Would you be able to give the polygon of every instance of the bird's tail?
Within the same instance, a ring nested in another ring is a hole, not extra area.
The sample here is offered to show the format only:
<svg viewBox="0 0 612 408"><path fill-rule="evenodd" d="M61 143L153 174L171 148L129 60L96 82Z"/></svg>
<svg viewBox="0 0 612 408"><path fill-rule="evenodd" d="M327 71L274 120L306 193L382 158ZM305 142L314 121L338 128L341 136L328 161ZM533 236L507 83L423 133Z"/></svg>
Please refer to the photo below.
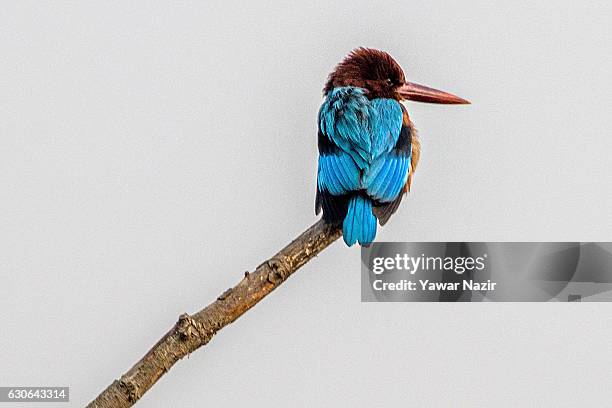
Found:
<svg viewBox="0 0 612 408"><path fill-rule="evenodd" d="M343 223L343 238L346 244L350 246L357 242L364 246L369 245L375 238L377 226L377 220L372 211L372 203L371 199L363 195L356 195L351 197L348 206L348 211Z"/></svg>

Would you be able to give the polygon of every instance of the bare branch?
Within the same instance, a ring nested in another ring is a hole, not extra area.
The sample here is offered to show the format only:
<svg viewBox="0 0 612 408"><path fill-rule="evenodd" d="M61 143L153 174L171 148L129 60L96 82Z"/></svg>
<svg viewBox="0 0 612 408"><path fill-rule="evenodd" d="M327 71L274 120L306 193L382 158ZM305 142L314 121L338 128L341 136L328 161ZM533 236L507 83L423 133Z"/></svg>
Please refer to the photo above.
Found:
<svg viewBox="0 0 612 408"><path fill-rule="evenodd" d="M218 331L237 319L282 283L298 269L341 236L341 229L325 224L321 219L274 256L263 263L252 273L247 272L239 283L219 296L217 300L193 315L182 314L173 328L160 339L145 356L118 380L113 381L87 408L129 407L139 400L177 361L209 342Z"/></svg>

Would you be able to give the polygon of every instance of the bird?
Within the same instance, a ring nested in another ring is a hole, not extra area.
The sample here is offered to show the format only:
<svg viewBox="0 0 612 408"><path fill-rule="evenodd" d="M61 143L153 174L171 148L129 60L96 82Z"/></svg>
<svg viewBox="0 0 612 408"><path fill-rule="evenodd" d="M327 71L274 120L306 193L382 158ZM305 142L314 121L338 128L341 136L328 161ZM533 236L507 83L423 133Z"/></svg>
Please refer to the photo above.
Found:
<svg viewBox="0 0 612 408"><path fill-rule="evenodd" d="M343 240L349 247L357 243L366 247L374 241L378 224L385 225L398 208L404 195L411 190L413 176L420 158L420 143L414 126L403 102L412 101L442 104L469 104L470 102L455 95L415 83L407 82L402 68L387 52L371 48L360 47L350 52L334 69L329 75L323 89L324 99L318 114L318 144L317 183L315 203L315 215L322 213L325 224L342 225Z"/></svg>

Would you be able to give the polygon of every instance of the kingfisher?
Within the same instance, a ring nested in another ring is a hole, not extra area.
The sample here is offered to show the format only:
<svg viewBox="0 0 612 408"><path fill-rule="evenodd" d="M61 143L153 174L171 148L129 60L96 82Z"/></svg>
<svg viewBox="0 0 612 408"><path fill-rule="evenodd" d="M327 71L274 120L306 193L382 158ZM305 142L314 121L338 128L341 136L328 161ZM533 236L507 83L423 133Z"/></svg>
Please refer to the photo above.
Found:
<svg viewBox="0 0 612 408"><path fill-rule="evenodd" d="M343 238L348 247L358 242L362 246L369 246L376 236L377 224L384 225L398 208L404 195L410 191L413 176L420 158L420 143L408 112L402 103L406 100L442 104L470 104L467 100L449 93L406 81L402 68L388 53L376 49L360 47L352 51L335 68L329 76L323 90L324 100L318 114L318 147L319 151L315 211L317 215L323 210L323 219L327 224L342 225Z"/></svg>

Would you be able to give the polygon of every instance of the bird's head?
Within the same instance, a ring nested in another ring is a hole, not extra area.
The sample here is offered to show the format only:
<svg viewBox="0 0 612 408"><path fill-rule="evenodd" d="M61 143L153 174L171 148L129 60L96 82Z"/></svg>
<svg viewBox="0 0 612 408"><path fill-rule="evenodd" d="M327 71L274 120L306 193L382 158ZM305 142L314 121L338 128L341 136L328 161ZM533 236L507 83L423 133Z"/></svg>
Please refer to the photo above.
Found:
<svg viewBox="0 0 612 408"><path fill-rule="evenodd" d="M454 95L418 84L407 82L402 69L398 63L386 52L369 48L356 48L343 61L339 63L330 75L324 88L325 96L335 87L353 86L366 89L370 98L392 98L399 101L404 100L443 104L469 104L468 101Z"/></svg>

